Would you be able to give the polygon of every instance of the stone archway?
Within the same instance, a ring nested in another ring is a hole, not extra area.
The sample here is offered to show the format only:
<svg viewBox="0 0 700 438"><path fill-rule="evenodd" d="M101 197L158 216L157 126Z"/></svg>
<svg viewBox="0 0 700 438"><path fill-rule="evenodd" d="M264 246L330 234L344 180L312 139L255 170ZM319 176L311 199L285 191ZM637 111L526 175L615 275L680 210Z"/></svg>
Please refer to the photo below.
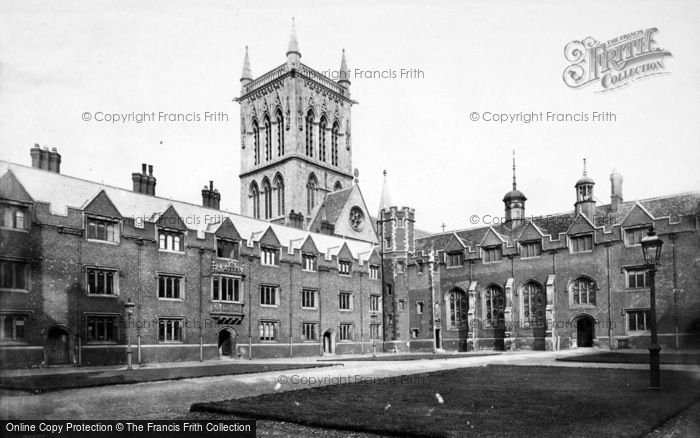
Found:
<svg viewBox="0 0 700 438"><path fill-rule="evenodd" d="M229 327L226 327L219 330L217 342L219 357L230 357L234 358L237 357L237 334L235 330Z"/></svg>
<svg viewBox="0 0 700 438"><path fill-rule="evenodd" d="M593 317L587 314L583 314L575 319L576 333L576 341L577 347L594 347L595 329L595 321Z"/></svg>

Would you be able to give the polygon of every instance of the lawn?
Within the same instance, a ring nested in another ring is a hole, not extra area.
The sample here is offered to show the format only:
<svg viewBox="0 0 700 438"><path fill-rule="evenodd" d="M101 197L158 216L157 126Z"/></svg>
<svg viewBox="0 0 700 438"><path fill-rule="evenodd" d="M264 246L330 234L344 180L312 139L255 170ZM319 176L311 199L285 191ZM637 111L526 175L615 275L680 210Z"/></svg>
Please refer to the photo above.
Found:
<svg viewBox="0 0 700 438"><path fill-rule="evenodd" d="M649 364L649 353L632 353L610 352L572 357L559 358L558 361L583 362L612 363L630 363ZM660 363L666 364L700 365L700 354L695 353L681 354L663 354L663 351L660 355Z"/></svg>
<svg viewBox="0 0 700 438"><path fill-rule="evenodd" d="M238 415L243 417L292 422L310 426L399 435L440 436L615 436L639 436L651 431L656 426L700 398L700 386L692 373L662 371L662 391L647 390L648 371L590 368L505 366L497 365L436 372L414 376L400 384L376 383L371 382L319 387L219 402L193 404L191 411Z"/></svg>
<svg viewBox="0 0 700 438"><path fill-rule="evenodd" d="M236 363L232 364L192 366L165 368L146 368L130 370L83 371L77 368L71 373L40 374L27 376L0 377L0 388L37 392L43 392L55 390L121 384L127 384L153 381L240 374L290 370L330 366L323 364L265 364Z"/></svg>
<svg viewBox="0 0 700 438"><path fill-rule="evenodd" d="M351 357L345 358L324 359L318 361L325 362L341 362L364 361L398 361L436 359L448 359L474 357L496 355L502 354L495 352L485 352L481 353L418 353L404 354L372 356Z"/></svg>

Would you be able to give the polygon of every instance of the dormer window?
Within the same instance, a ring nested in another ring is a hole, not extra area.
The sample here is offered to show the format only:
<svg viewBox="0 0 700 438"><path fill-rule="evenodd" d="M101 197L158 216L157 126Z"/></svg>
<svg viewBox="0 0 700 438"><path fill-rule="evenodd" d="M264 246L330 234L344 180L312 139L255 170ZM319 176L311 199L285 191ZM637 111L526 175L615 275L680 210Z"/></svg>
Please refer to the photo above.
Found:
<svg viewBox="0 0 700 438"><path fill-rule="evenodd" d="M235 259L239 258L240 245L239 241L228 240L220 238L217 238L216 241L217 258Z"/></svg>
<svg viewBox="0 0 700 438"><path fill-rule="evenodd" d="M649 226L643 226L645 227L640 227L628 229L624 230L625 236L625 242L627 246L633 246L641 244L641 239L646 236L649 230Z"/></svg>
<svg viewBox="0 0 700 438"><path fill-rule="evenodd" d="M520 244L520 252L521 258L530 258L539 257L541 254L541 241L532 241L530 242L524 242Z"/></svg>
<svg viewBox="0 0 700 438"><path fill-rule="evenodd" d="M88 217L86 220L86 234L88 240L92 240L116 243L119 241L119 223L113 220L101 219Z"/></svg>
<svg viewBox="0 0 700 438"><path fill-rule="evenodd" d="M317 259L315 255L311 254L302 254L302 269L305 271L316 271L317 269Z"/></svg>
<svg viewBox="0 0 700 438"><path fill-rule="evenodd" d="M278 266L279 250L275 248L265 247L261 247L260 252L261 264L267 266Z"/></svg>
<svg viewBox="0 0 700 438"><path fill-rule="evenodd" d="M29 211L28 207L22 206L4 204L0 204L0 228L3 228L15 230L27 230L29 223Z"/></svg>
<svg viewBox="0 0 700 438"><path fill-rule="evenodd" d="M339 274L342 275L346 276L350 276L351 274L352 266L352 262L345 260L340 260L338 263Z"/></svg>
<svg viewBox="0 0 700 438"><path fill-rule="evenodd" d="M369 270L369 278L373 280L375 280L379 279L380 269L381 268L377 265L370 265Z"/></svg>
<svg viewBox="0 0 700 438"><path fill-rule="evenodd" d="M163 229L159 229L158 233L159 251L179 252L184 252L184 233L177 231Z"/></svg>
<svg viewBox="0 0 700 438"><path fill-rule="evenodd" d="M584 252L593 251L593 234L585 234L587 235L571 236L569 239L570 245L570 249L572 253Z"/></svg>
<svg viewBox="0 0 700 438"><path fill-rule="evenodd" d="M455 251L447 254L446 256L447 268L455 267L459 267L463 266L464 259L464 255L462 251Z"/></svg>
<svg viewBox="0 0 700 438"><path fill-rule="evenodd" d="M500 261L502 257L502 253L501 246L499 245L490 247L482 248L482 257L483 263L491 263Z"/></svg>

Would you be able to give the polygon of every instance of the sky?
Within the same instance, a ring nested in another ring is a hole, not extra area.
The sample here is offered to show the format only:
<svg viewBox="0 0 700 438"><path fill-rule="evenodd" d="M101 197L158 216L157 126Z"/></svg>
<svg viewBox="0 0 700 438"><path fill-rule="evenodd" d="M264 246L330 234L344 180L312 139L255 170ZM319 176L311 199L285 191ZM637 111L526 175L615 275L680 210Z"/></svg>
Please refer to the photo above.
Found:
<svg viewBox="0 0 700 438"><path fill-rule="evenodd" d="M0 1L0 159L30 165L29 149L35 144L57 148L62 155L62 173L130 189L132 172L140 171L141 163L153 163L157 195L200 204L202 186L212 179L222 195L222 209L239 212L240 135L238 103L243 56L248 45L254 78L284 63L291 22L294 16L303 63L319 71L338 70L343 48L352 74L353 120L353 167L359 169L359 183L371 213L378 208L383 172L386 168L393 203L416 208L416 227L433 232L483 225L503 215L503 195L511 189L511 159L516 150L518 188L527 195L526 215L566 212L573 208L575 182L582 174L582 159L587 158L589 175L596 181L595 195L601 204L610 203L610 172L616 168L624 177L623 194L625 201L700 190L700 64L699 1L433 1L294 1L240 2L222 1ZM602 94L598 85L570 89L561 77L568 64L563 51L568 42L591 37L603 42L648 27L657 29L655 43L673 54L664 58L664 72ZM228 121L126 123L95 120L96 114L162 112L184 114L225 113ZM488 114L551 113L591 116L595 112L615 114L614 121L495 123ZM396 77L381 77L364 71L395 71ZM401 69L421 71L412 78L400 78Z"/></svg>

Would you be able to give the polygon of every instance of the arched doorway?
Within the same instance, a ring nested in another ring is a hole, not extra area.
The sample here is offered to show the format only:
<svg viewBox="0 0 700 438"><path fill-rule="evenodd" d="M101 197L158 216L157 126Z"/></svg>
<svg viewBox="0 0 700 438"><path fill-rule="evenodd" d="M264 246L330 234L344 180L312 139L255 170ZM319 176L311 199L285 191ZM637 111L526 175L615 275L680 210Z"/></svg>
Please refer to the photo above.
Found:
<svg viewBox="0 0 700 438"><path fill-rule="evenodd" d="M591 316L587 315L583 315L577 319L576 322L577 346L580 347L593 347L594 331L595 321Z"/></svg>
<svg viewBox="0 0 700 438"><path fill-rule="evenodd" d="M501 351L505 351L505 321L504 317L505 307L505 294L503 289L499 286L495 285L490 285L485 292L485 320L489 322L493 332L493 344L494 350Z"/></svg>
<svg viewBox="0 0 700 438"><path fill-rule="evenodd" d="M335 354L335 341L334 334L331 330L327 330L323 335L323 354Z"/></svg>
<svg viewBox="0 0 700 438"><path fill-rule="evenodd" d="M524 321L529 324L532 330L532 335L534 339L533 350L546 350L546 345L545 340L547 328L547 324L545 312L546 310L546 297L543 287L538 283L531 280L523 285L521 289L522 303L523 308L522 312Z"/></svg>
<svg viewBox="0 0 700 438"><path fill-rule="evenodd" d="M219 355L223 357L236 357L237 344L236 339L237 335L234 329L228 328L224 328L219 331L218 338L218 345Z"/></svg>
<svg viewBox="0 0 700 438"><path fill-rule="evenodd" d="M48 331L46 349L46 360L49 365L53 365L66 364L70 363L69 344L69 334L67 330L59 327L53 327Z"/></svg>

